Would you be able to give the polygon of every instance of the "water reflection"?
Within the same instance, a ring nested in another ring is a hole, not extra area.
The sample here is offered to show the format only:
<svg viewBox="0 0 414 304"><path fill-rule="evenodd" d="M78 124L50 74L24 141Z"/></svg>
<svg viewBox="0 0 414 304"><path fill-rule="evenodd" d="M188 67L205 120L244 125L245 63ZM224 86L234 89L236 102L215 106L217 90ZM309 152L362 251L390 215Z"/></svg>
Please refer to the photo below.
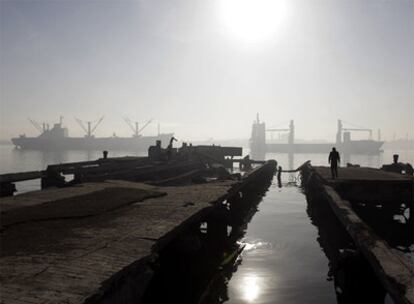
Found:
<svg viewBox="0 0 414 304"><path fill-rule="evenodd" d="M244 252L248 252L253 250L264 249L273 249L274 245L273 247L272 243L259 240L254 241L246 240L246 239L239 243L244 247L243 253Z"/></svg>
<svg viewBox="0 0 414 304"><path fill-rule="evenodd" d="M232 304L255 303L331 303L335 302L335 293L330 284L325 280L327 271L326 261L315 241L317 236L313 229L310 229L307 215L304 211L306 202L303 195L293 182L289 182L291 178L290 174L282 174L283 188L278 188L278 184L276 179L260 206L258 212L249 224L249 228L242 241L245 246L240 260L231 275L227 274L227 279L223 281L227 296L220 301L204 302L202 303L225 303Z"/></svg>
<svg viewBox="0 0 414 304"><path fill-rule="evenodd" d="M263 282L260 282L264 279L254 274L249 274L248 276L244 277L243 281L240 287L241 288L241 292L243 295L243 299L250 303L254 301L259 297L261 289L260 288Z"/></svg>

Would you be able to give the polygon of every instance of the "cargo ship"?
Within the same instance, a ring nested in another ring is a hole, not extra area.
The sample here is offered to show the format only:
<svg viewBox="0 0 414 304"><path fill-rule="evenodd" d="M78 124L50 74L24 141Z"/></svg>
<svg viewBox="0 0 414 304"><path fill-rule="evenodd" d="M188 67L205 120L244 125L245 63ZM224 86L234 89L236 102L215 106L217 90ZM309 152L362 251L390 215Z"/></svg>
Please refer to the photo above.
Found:
<svg viewBox="0 0 414 304"><path fill-rule="evenodd" d="M372 140L372 129L359 127L345 128L342 120L338 120L338 126L336 138L336 141L331 143L299 143L295 142L295 132L294 121L291 120L288 128L274 129L266 129L265 123L260 121L258 116L252 127L252 135L250 141L250 147L253 153L257 155L265 153L328 153L335 146L340 152L350 154L362 154L373 155L381 153L381 148L384 142L380 140L380 131L378 131L378 140ZM266 140L266 132L286 132L288 138L287 143L268 143ZM369 139L361 140L352 140L350 134L355 131L367 132L369 135Z"/></svg>
<svg viewBox="0 0 414 304"><path fill-rule="evenodd" d="M141 134L143 130L152 120L148 121L142 128L138 129L138 123L133 124L127 118L126 121L135 133L130 137L119 137L115 135L108 137L95 137L93 134L103 117L93 127L91 122L87 122L86 127L83 122L77 119L78 122L85 131L86 135L83 137L69 137L67 128L63 127L62 116L57 124L56 122L51 129L46 123L41 126L37 123L31 120L31 123L42 133L36 137L28 137L25 135L10 139L17 149L30 150L56 151L75 150L86 150L90 151L97 150L102 150L145 151L159 140L167 145L174 133L159 133L154 136L145 136Z"/></svg>

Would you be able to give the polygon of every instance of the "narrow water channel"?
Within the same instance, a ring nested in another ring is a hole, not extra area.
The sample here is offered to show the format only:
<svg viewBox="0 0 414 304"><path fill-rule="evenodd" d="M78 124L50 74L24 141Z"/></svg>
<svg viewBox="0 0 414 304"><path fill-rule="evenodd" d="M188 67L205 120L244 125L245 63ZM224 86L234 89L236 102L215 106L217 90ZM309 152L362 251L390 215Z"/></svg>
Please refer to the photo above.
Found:
<svg viewBox="0 0 414 304"><path fill-rule="evenodd" d="M285 181L280 189L274 181L258 207L259 209L248 226L246 234L243 240L246 246L241 256L240 265L229 281L227 287L228 300L224 303L336 303L336 297L332 281L328 281L329 262L318 242L318 230L312 223L306 211L307 207L306 197L296 184Z"/></svg>
<svg viewBox="0 0 414 304"><path fill-rule="evenodd" d="M312 203L303 192L295 175L286 173L281 185L277 183L275 178L260 204L256 213L248 225L245 235L241 241L245 246L237 265L225 284L225 295L218 303L238 304L259 303L279 303L288 304L311 303L339 303L343 304L366 303L389 304L394 303L377 281L368 263L357 258L345 260L346 276L352 283L351 293L342 292L338 284L345 274L334 276L333 271L334 258L337 252L354 248L352 241L333 214L328 205L321 208L323 202L317 201Z"/></svg>

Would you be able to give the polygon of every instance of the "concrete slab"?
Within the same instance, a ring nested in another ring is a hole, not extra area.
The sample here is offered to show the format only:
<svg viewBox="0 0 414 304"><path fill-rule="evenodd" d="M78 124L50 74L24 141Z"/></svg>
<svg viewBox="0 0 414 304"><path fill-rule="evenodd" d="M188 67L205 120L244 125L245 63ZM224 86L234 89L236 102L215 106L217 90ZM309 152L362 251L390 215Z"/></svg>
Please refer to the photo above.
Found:
<svg viewBox="0 0 414 304"><path fill-rule="evenodd" d="M13 197L1 199L0 205L2 214L3 229L0 234L1 241L0 264L0 298L2 303L82 303L88 299L99 297L104 291L134 269L139 269L142 289L153 275L147 262L156 258L155 244L160 246L186 226L196 220L214 204L223 201L235 181L227 181L180 187L155 187L138 183L118 181L108 181L103 183L85 184L79 187L55 189L28 193Z"/></svg>

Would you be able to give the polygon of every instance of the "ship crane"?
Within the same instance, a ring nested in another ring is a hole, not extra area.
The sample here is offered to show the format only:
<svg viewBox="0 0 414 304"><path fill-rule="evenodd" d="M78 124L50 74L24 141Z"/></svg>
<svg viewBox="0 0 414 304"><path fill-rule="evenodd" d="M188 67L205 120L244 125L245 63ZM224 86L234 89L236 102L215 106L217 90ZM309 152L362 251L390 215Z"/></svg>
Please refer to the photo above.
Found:
<svg viewBox="0 0 414 304"><path fill-rule="evenodd" d="M276 128L266 129L267 132L288 132L288 142L289 144L293 144L294 142L294 121L292 120L290 120L289 124L289 128Z"/></svg>
<svg viewBox="0 0 414 304"><path fill-rule="evenodd" d="M344 132L348 132L347 138L350 139L350 137L349 132L353 131L362 132L368 132L369 136L369 139L372 140L372 129L358 126L354 124L340 120L338 120L337 143L338 142L342 142L342 133ZM345 128L343 127L343 122L354 127L351 128ZM345 133L344 136L345 138Z"/></svg>
<svg viewBox="0 0 414 304"><path fill-rule="evenodd" d="M38 122L35 121L29 118L28 119L34 128L40 133L42 133L44 131Z"/></svg>
<svg viewBox="0 0 414 304"><path fill-rule="evenodd" d="M279 128L273 127L275 128L266 129L267 132L287 132L291 130L288 128ZM277 127L283 125L287 124L290 121L285 121L287 122L279 123L277 126ZM259 117L257 117L257 122L259 122Z"/></svg>
<svg viewBox="0 0 414 304"><path fill-rule="evenodd" d="M92 121L88 121L86 122L87 126L85 126L84 121L81 120L75 117L75 119L81 128L85 131L86 135L86 137L92 137L94 132L100 124L104 118L104 116L102 116L96 123L92 128Z"/></svg>
<svg viewBox="0 0 414 304"><path fill-rule="evenodd" d="M153 119L148 120L140 129L139 127L139 123L137 122L133 122L128 118L127 117L123 119L131 129L133 132L133 137L139 137L141 133L153 120Z"/></svg>
<svg viewBox="0 0 414 304"><path fill-rule="evenodd" d="M372 139L372 129L360 128L344 128L341 130L346 131L364 131L369 132L369 139Z"/></svg>
<svg viewBox="0 0 414 304"><path fill-rule="evenodd" d="M273 128L269 129L266 129L266 131L271 132L287 132L291 130L289 129L284 129Z"/></svg>
<svg viewBox="0 0 414 304"><path fill-rule="evenodd" d="M28 119L34 128L41 134L47 131L49 131L49 124L45 123L44 122L41 126L37 121L35 121L29 118Z"/></svg>

